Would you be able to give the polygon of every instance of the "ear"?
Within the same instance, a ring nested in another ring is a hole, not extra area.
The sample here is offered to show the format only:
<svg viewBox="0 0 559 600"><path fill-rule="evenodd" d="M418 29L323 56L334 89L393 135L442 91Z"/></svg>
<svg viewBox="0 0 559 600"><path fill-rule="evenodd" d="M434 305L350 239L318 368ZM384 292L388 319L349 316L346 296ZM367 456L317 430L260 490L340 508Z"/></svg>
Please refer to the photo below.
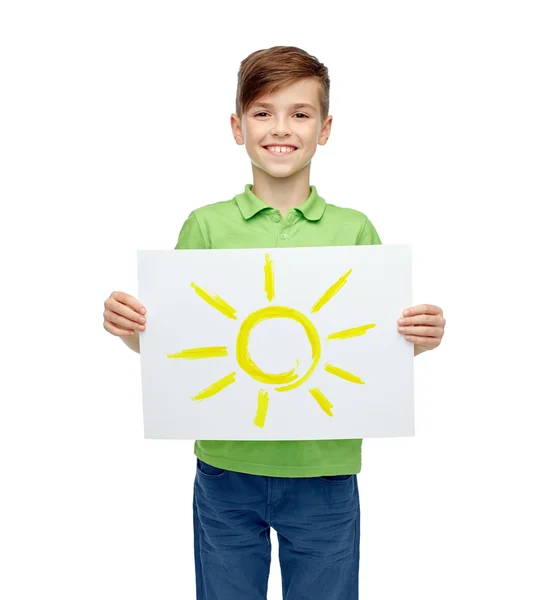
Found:
<svg viewBox="0 0 559 600"><path fill-rule="evenodd" d="M319 136L318 143L320 145L325 145L330 135L332 122L334 117L328 116L323 125Z"/></svg>
<svg viewBox="0 0 559 600"><path fill-rule="evenodd" d="M232 114L230 120L233 136L239 146L244 144L243 133L242 134L241 119L236 114Z"/></svg>

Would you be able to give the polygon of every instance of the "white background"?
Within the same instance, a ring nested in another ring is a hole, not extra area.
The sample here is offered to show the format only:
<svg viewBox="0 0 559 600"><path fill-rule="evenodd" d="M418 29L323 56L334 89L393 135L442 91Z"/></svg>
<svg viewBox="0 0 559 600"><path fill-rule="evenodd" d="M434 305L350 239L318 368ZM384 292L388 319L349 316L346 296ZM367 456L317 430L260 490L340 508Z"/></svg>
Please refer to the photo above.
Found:
<svg viewBox="0 0 559 600"><path fill-rule="evenodd" d="M414 304L432 303L443 308L448 328L440 348L415 358L416 437L365 441L360 483L362 511L361 596L366 599L558 599L557 422L557 232L559 111L557 14L554 2L445 1L361 3L209 3L192 11L186 2L20 2L4 2L0 11L0 169L2 280L0 538L2 599L194 599L191 505L195 462L191 442L143 440L139 356L102 328L103 302L114 289L135 294L137 248L172 249L185 218L198 205L231 198L253 180L245 148L235 144L229 127L240 60L253 51L275 45L300 45L330 68L332 135L313 160L311 181L327 201L367 212L384 243L414 244ZM275 535L269 599L281 599Z"/></svg>

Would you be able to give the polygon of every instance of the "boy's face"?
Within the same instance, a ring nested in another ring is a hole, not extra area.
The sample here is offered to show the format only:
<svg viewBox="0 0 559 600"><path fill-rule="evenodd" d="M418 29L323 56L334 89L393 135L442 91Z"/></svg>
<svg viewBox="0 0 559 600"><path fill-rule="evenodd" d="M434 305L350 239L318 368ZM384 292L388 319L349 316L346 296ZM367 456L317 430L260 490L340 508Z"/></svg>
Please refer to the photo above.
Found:
<svg viewBox="0 0 559 600"><path fill-rule="evenodd" d="M318 144L324 145L330 133L332 119L331 115L321 121L319 98L319 84L315 79L309 78L297 82L273 94L268 94L257 99L246 111L241 121L237 115L231 115L231 124L234 136L238 144L246 144L247 152L254 166L274 177L284 178L292 175L307 167L314 155ZM265 146L294 146L296 150L278 156ZM310 106L293 106L299 103Z"/></svg>

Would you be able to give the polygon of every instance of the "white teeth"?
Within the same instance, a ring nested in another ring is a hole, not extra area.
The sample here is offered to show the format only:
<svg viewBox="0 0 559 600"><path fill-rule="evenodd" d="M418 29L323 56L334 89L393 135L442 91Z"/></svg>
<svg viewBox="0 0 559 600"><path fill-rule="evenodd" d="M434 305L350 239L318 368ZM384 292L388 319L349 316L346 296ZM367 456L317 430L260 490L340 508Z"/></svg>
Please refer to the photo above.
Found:
<svg viewBox="0 0 559 600"><path fill-rule="evenodd" d="M295 149L293 148L289 147L279 147L267 146L268 150L278 153L287 153L291 152Z"/></svg>

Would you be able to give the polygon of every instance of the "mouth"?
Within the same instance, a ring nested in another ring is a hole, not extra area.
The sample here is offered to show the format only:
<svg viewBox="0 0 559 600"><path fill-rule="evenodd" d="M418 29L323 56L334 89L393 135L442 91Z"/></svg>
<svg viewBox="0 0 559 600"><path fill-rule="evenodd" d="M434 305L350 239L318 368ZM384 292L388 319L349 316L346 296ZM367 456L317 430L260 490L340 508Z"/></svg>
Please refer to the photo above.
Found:
<svg viewBox="0 0 559 600"><path fill-rule="evenodd" d="M278 148L275 146L263 146L267 153L275 157L284 158L288 156L292 155L299 149L292 146L287 147L285 151L277 152L271 148Z"/></svg>

